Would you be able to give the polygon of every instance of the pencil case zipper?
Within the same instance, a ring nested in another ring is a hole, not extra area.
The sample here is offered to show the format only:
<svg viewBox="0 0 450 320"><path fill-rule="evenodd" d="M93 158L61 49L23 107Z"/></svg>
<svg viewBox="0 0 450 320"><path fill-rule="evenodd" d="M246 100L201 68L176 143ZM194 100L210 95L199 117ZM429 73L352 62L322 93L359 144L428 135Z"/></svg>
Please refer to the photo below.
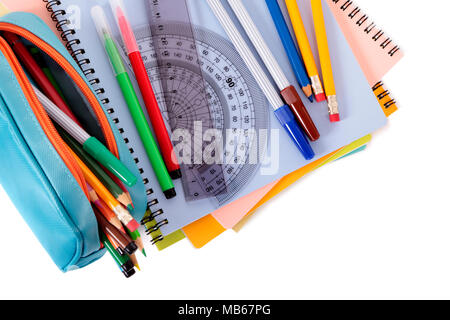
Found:
<svg viewBox="0 0 450 320"><path fill-rule="evenodd" d="M0 31L5 31L13 33L32 43L46 54L60 66L81 91L83 95L87 100L95 115L100 126L108 148L115 156L119 158L118 146L111 127L104 112L95 95L91 90L89 86L70 63L54 48L31 32L23 28L6 23L0 22ZM54 126L45 110L38 100L31 86L31 84L14 53L5 40L1 38L1 47L18 80L37 119L53 146L60 156L88 198L87 185L80 168L71 154Z"/></svg>

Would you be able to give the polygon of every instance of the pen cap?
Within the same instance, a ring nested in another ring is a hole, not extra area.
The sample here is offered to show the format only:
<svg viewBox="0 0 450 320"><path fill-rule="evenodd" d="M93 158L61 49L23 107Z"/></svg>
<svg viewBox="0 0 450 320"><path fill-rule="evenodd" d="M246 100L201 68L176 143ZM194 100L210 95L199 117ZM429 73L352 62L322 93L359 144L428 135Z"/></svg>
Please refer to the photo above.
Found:
<svg viewBox="0 0 450 320"><path fill-rule="evenodd" d="M289 106L285 105L275 111L275 114L281 124L285 129L290 136L293 141L306 160L310 160L314 158L315 154L307 138L297 122Z"/></svg>
<svg viewBox="0 0 450 320"><path fill-rule="evenodd" d="M100 40L101 40L106 51L110 62L116 76L126 72L125 66L118 50L111 31L110 25L105 14L104 10L99 6L94 6L91 10L91 15L96 27Z"/></svg>
<svg viewBox="0 0 450 320"><path fill-rule="evenodd" d="M118 27L119 27L121 35L125 45L128 55L134 52L138 52L140 51L135 37L134 32L131 26L130 21L128 18L125 6L122 0L110 0L109 2Z"/></svg>
<svg viewBox="0 0 450 320"><path fill-rule="evenodd" d="M282 91L281 90L281 94L286 103L290 106L292 111L294 115L297 120L301 125L306 134L311 141L315 141L320 138L320 134L313 121L308 111L302 101L297 91L294 86L290 86Z"/></svg>
<svg viewBox="0 0 450 320"><path fill-rule="evenodd" d="M117 158L100 142L94 137L90 137L83 145L83 149L101 163L112 173L128 186L131 187L137 183L137 179L129 169Z"/></svg>

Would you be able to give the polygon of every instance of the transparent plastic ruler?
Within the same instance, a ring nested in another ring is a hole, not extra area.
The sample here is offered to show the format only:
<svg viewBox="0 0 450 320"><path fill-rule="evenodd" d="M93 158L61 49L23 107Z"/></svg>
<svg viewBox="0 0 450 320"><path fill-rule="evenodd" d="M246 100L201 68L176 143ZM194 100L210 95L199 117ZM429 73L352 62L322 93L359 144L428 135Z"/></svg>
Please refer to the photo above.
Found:
<svg viewBox="0 0 450 320"><path fill-rule="evenodd" d="M207 129L221 130L223 138L222 145L224 164L182 165L184 190L187 201L192 201L207 198L213 198L221 205L234 197L254 175L259 167L260 161L253 159L254 147L266 149L268 141L259 141L255 145L253 133L269 128L269 105L251 74L231 43L226 39L212 31L193 25L190 20L189 10L184 0L148 0L149 24L135 29L136 37L159 103L173 131L186 128L193 136L201 129L203 134ZM208 144L193 140L193 148L203 152ZM192 157L197 156L192 150ZM256 154L263 154L258 149ZM203 144L198 149L198 143ZM198 126L199 120L203 125Z"/></svg>

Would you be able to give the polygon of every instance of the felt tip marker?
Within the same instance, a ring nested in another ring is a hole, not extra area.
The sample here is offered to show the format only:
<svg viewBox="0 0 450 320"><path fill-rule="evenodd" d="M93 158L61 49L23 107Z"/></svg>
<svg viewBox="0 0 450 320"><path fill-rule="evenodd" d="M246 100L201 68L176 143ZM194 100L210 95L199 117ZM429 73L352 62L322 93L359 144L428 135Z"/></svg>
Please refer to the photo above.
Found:
<svg viewBox="0 0 450 320"><path fill-rule="evenodd" d="M141 53L132 28L129 21L126 10L122 0L110 0L110 5L120 31L130 61L146 106L148 113L151 122L166 165L172 179L177 179L181 178L181 171L180 166L176 158L172 142L162 114L160 109L145 66L142 58Z"/></svg>
<svg viewBox="0 0 450 320"><path fill-rule="evenodd" d="M137 96L117 46L112 36L110 26L106 18L105 13L99 5L92 8L91 14L97 28L98 33L112 66L115 76L120 87L144 147L160 186L166 198L169 199L176 197L176 192L173 183L148 123Z"/></svg>
<svg viewBox="0 0 450 320"><path fill-rule="evenodd" d="M306 134L311 141L315 141L320 138L320 134L302 101L297 91L293 85L289 83L288 79L263 37L241 0L228 0L228 2L238 18L240 22L250 39L276 83L285 101L290 107L297 120L301 125Z"/></svg>
<svg viewBox="0 0 450 320"><path fill-rule="evenodd" d="M252 74L273 108L276 116L282 126L287 132L298 149L306 160L310 160L314 158L315 154L308 140L294 116L290 108L282 100L279 94L274 87L244 39L240 33L226 10L220 0L207 0L207 2L242 58Z"/></svg>
<svg viewBox="0 0 450 320"><path fill-rule="evenodd" d="M117 158L99 141L94 137L91 136L53 103L49 98L33 85L33 89L38 99L52 120L53 120L62 128L74 138L77 142L81 144L84 150L112 173L129 186L133 186L137 183L137 179L129 169Z"/></svg>

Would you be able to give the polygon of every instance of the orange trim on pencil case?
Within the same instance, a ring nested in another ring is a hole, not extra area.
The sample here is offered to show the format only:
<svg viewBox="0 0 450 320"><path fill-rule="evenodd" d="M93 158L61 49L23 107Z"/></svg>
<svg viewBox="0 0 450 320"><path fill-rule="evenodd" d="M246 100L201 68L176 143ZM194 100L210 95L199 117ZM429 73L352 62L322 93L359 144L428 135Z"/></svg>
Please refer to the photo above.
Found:
<svg viewBox="0 0 450 320"><path fill-rule="evenodd" d="M48 139L62 159L71 173L88 198L88 192L86 182L80 167L78 165L55 128L44 108L40 103L25 73L10 46L1 36L0 38L0 50L4 55L7 61L16 77L19 84L31 108Z"/></svg>
<svg viewBox="0 0 450 320"><path fill-rule="evenodd" d="M95 95L91 90L89 86L70 63L56 50L41 39L29 31L20 27L2 22L0 25L0 31L7 31L22 37L31 42L46 53L48 55L60 66L64 69L64 70L80 89L83 94L87 99L95 114L99 122L107 144L108 148L115 156L119 158L118 147L110 125L106 116Z"/></svg>

